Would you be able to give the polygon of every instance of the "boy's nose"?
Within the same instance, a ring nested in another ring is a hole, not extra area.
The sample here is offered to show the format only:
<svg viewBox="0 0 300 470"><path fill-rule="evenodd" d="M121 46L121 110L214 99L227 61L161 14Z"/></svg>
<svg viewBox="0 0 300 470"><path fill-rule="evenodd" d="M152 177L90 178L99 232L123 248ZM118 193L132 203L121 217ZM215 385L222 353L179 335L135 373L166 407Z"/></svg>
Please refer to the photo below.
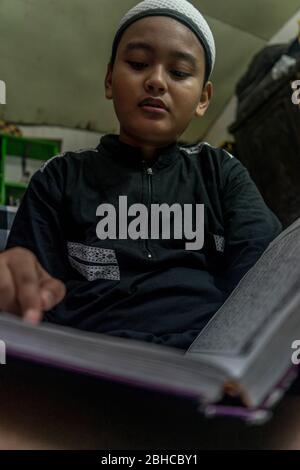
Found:
<svg viewBox="0 0 300 470"><path fill-rule="evenodd" d="M166 78L163 69L163 67L158 66L156 67L151 68L150 72L145 82L145 86L146 90L150 90L165 91L167 87Z"/></svg>

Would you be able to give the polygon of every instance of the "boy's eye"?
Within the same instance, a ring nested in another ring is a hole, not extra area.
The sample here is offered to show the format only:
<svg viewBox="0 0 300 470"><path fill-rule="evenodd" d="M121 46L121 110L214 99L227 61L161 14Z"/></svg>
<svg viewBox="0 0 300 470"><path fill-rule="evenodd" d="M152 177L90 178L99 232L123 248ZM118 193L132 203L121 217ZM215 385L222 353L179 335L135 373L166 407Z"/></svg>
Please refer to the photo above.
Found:
<svg viewBox="0 0 300 470"><path fill-rule="evenodd" d="M144 68L144 67L148 65L147 64L133 61L128 61L129 64L135 69L140 70Z"/></svg>
<svg viewBox="0 0 300 470"><path fill-rule="evenodd" d="M172 70L171 72L176 78L180 79L184 79L190 77L190 74L188 73L183 72L175 70Z"/></svg>
<svg viewBox="0 0 300 470"><path fill-rule="evenodd" d="M177 70L171 70L170 73L177 79L183 79L187 78L191 76L189 73L182 72ZM148 64L144 63L133 61L127 61L130 66L136 70L141 70L148 66L146 65Z"/></svg>

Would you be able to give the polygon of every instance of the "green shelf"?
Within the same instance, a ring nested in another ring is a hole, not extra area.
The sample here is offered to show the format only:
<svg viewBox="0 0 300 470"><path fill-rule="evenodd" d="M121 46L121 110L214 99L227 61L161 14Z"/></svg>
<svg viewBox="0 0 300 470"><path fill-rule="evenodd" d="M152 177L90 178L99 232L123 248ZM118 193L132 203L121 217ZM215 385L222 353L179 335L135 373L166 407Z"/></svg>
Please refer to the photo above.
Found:
<svg viewBox="0 0 300 470"><path fill-rule="evenodd" d="M27 183L17 182L9 181L5 181L5 186L9 187L13 187L21 189L26 189L28 185Z"/></svg>
<svg viewBox="0 0 300 470"><path fill-rule="evenodd" d="M47 160L56 154L60 152L57 144L46 140L32 139L13 136L8 136L2 135L7 141L7 154L21 157L26 153L27 158L31 159L42 160Z"/></svg>
<svg viewBox="0 0 300 470"><path fill-rule="evenodd" d="M0 133L0 204L4 205L8 204L10 196L16 199L21 199L28 185L29 184L18 181L6 181L5 174L6 160L7 156L22 157L26 156L26 159L45 161L60 153L60 143L46 140L12 136Z"/></svg>

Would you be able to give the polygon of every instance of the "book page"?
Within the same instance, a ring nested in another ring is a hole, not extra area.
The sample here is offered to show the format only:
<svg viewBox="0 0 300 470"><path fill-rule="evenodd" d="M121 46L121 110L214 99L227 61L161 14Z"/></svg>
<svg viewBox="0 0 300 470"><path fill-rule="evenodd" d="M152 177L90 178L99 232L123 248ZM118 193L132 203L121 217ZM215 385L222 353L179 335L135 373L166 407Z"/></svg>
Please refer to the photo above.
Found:
<svg viewBox="0 0 300 470"><path fill-rule="evenodd" d="M198 336L190 347L186 354L195 353L204 353L235 356L249 354L255 346L261 336L266 333L272 324L278 321L280 316L287 316L293 313L294 309L289 309L289 305L300 290L300 219L299 219L279 235L269 246L255 265L251 268L212 319Z"/></svg>

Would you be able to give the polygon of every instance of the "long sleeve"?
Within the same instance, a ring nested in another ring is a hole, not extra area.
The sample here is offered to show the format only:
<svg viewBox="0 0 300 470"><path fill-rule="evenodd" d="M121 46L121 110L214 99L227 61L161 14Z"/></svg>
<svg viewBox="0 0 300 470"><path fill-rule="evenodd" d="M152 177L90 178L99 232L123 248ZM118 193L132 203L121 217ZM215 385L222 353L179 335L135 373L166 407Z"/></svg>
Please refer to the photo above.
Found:
<svg viewBox="0 0 300 470"><path fill-rule="evenodd" d="M8 240L6 249L18 246L26 248L33 252L37 257L39 261L46 271L53 276L64 281L68 267L66 244L63 232L62 222L63 218L61 200L62 202L64 160L60 157L58 157L34 174L16 215Z"/></svg>
<svg viewBox="0 0 300 470"><path fill-rule="evenodd" d="M247 272L257 261L270 243L282 230L282 225L278 219L265 203L255 184L251 178L248 171L239 160L225 152L223 163L223 171L222 198L225 228L225 270L224 274L225 284L225 291L229 294Z"/></svg>

